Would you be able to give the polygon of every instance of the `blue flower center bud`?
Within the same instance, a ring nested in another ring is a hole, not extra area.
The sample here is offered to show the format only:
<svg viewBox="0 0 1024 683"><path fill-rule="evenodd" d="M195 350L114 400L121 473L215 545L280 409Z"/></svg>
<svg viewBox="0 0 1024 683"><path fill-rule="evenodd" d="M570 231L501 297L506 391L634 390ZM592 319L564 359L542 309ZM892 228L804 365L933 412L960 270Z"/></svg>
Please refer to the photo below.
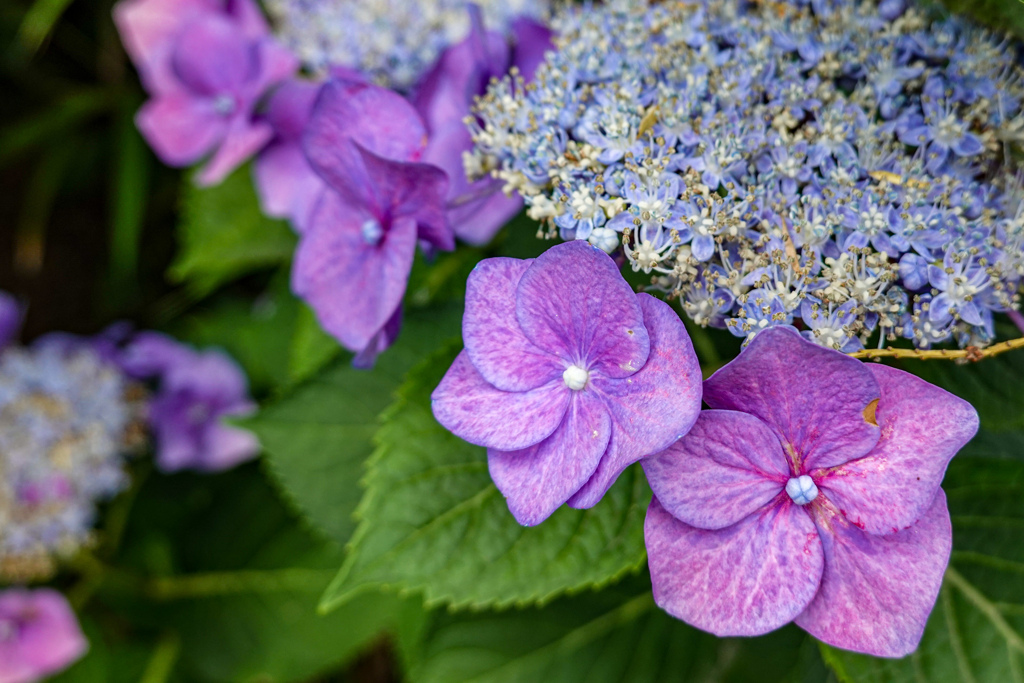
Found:
<svg viewBox="0 0 1024 683"><path fill-rule="evenodd" d="M218 96L214 99L213 106L214 110L219 114L224 115L229 115L234 112L236 104L234 98L228 95L223 94Z"/></svg>
<svg viewBox="0 0 1024 683"><path fill-rule="evenodd" d="M794 502L799 505L805 505L810 503L816 499L819 493L819 490L811 477L807 475L800 475L802 476L792 478L788 481L785 488L786 492Z"/></svg>
<svg viewBox="0 0 1024 683"><path fill-rule="evenodd" d="M563 379L567 387L574 391L578 391L584 389L589 379L589 372L585 369L575 365L571 365L563 372Z"/></svg>
<svg viewBox="0 0 1024 683"><path fill-rule="evenodd" d="M377 246L383 237L384 231L379 221L375 219L368 219L362 224L361 231L364 242L371 246Z"/></svg>

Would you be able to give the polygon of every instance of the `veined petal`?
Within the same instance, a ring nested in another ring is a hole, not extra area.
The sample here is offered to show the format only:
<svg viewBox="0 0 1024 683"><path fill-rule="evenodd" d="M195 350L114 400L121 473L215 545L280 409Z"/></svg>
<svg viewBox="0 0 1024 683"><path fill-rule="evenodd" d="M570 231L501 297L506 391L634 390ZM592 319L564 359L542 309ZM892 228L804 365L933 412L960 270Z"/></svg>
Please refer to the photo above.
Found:
<svg viewBox="0 0 1024 683"><path fill-rule="evenodd" d="M592 381L593 389L603 397L612 419L613 431L608 451L601 461L594 475L568 503L575 508L590 508L599 501L625 468L647 456L660 452L689 431L700 413L702 384L699 364L682 321L669 305L647 294L636 294L650 341L649 355L642 369L629 377L617 380L596 376Z"/></svg>
<svg viewBox="0 0 1024 683"><path fill-rule="evenodd" d="M416 225L410 218L394 220L383 233L379 245L366 244L362 228L371 216L347 204L335 193L328 191L318 205L310 226L303 236L297 249L292 274L292 289L313 308L323 328L351 350L360 352L390 318L400 304L412 265L416 244Z"/></svg>
<svg viewBox="0 0 1024 683"><path fill-rule="evenodd" d="M547 439L527 449L512 451L488 450L488 464L492 479L507 500L510 511L520 524L531 526L541 523L564 503L591 477L607 447L611 431L611 421L607 411L600 401L579 392L572 392L570 403L561 424Z"/></svg>
<svg viewBox="0 0 1024 683"><path fill-rule="evenodd" d="M539 443L552 434L561 424L569 405L572 393L559 378L529 391L509 392L494 388L475 368L467 352L462 351L432 394L432 409L437 420L450 431L465 440L478 445L509 451L516 451Z"/></svg>
<svg viewBox="0 0 1024 683"><path fill-rule="evenodd" d="M663 507L680 521L700 529L721 529L735 524L769 503L783 491L790 476L784 451L773 431L757 418L749 414L722 410L702 411L689 433L662 452L643 460L644 470L653 491Z"/></svg>
<svg viewBox="0 0 1024 683"><path fill-rule="evenodd" d="M524 335L540 348L556 353L570 364L586 364L588 370L594 370L608 377L619 378L634 374L646 363L650 347L649 336L643 322L643 313L632 290L609 255L584 241L574 240L554 246L541 255L521 277L516 298L516 314Z"/></svg>
<svg viewBox="0 0 1024 683"><path fill-rule="evenodd" d="M755 636L780 628L801 613L813 599L821 581L824 562L821 541L809 516L803 509L787 500L760 510L729 527L713 531L697 529L673 517L654 497L645 520L645 540L655 602L668 613L696 627L719 636Z"/></svg>
<svg viewBox="0 0 1024 683"><path fill-rule="evenodd" d="M827 500L815 509L815 520L824 546L825 570L817 596L794 621L816 638L834 646L880 657L902 657L916 649L938 595L951 550L951 525L944 493L939 489L929 509L916 524L900 532L883 536L865 533L847 522L837 510L827 508Z"/></svg>
<svg viewBox="0 0 1024 683"><path fill-rule="evenodd" d="M253 166L254 179L264 212L272 216L291 219L296 232L303 232L308 225L310 215L325 187L320 177L311 169L299 145L293 142L273 143L262 151Z"/></svg>
<svg viewBox="0 0 1024 683"><path fill-rule="evenodd" d="M881 432L879 442L866 457L815 474L815 478L826 491L829 498L855 526L874 534L890 534L912 525L930 509L950 459L974 436L978 428L978 414L969 403L909 373L883 365L868 365L881 389L881 396L875 414Z"/></svg>
<svg viewBox="0 0 1024 683"><path fill-rule="evenodd" d="M560 378L566 366L557 356L535 346L521 331L516 314L516 289L522 275L534 261L508 258L490 258L479 262L467 280L466 304L462 327L466 351L474 366L489 383L504 391L526 391Z"/></svg>
<svg viewBox="0 0 1024 683"><path fill-rule="evenodd" d="M760 332L739 356L711 376L704 384L704 400L712 408L734 410L754 414L773 429L794 462L793 474L816 468L836 466L863 456L878 442L880 431L866 416L867 407L881 395L878 384L865 364L841 353L804 340L796 330L779 327Z"/></svg>

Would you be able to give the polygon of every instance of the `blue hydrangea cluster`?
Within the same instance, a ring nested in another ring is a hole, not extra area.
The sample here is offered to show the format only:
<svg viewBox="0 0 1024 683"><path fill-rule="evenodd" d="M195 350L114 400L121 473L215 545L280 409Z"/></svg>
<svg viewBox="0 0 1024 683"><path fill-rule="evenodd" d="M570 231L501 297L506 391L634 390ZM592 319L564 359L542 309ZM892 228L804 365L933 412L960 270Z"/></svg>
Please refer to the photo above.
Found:
<svg viewBox="0 0 1024 683"><path fill-rule="evenodd" d="M419 2L408 0L268 0L266 5L275 22L277 35L316 73L333 66L349 67L368 74L382 85L403 90L412 86L431 68L445 48L462 40L469 34L470 20L467 0L436 0L432 2ZM549 3L542 0L476 0L488 28L504 31L517 16L543 18L547 15Z"/></svg>
<svg viewBox="0 0 1024 683"><path fill-rule="evenodd" d="M469 176L494 175L524 197L531 217L543 223L539 236L584 239L627 260L699 324L725 327L744 338L775 325L794 325L816 342L847 352L905 336L920 347L955 339L960 345L984 346L994 337L993 313L1017 309L1024 268L1024 181L1020 166L1024 127L1024 83L1018 44L955 17L935 18L902 0L757 2L706 1L665 3L611 2L600 7L568 8L556 18L561 37L530 85L513 76L492 85L469 123L476 147L465 159Z"/></svg>
<svg viewBox="0 0 1024 683"><path fill-rule="evenodd" d="M87 347L69 348L65 345L45 344L29 348L11 348L0 354L0 580L21 581L48 577L53 571L56 563L90 541L97 503L121 491L128 482L123 459L134 434L141 436L138 401L127 398L132 393L122 374Z"/></svg>

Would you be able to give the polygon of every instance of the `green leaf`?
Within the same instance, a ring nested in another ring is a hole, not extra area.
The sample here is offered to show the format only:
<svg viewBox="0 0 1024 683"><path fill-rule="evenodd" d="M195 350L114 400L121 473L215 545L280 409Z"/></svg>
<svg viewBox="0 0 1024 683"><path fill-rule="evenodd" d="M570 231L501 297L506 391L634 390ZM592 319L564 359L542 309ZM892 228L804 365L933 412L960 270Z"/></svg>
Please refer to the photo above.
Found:
<svg viewBox="0 0 1024 683"><path fill-rule="evenodd" d="M262 213L250 175L250 168L246 165L238 169L217 186L203 188L187 181L182 200L182 219L178 229L179 253L170 270L171 279L188 284L196 296L202 296L224 283L252 271L286 263L290 260L296 244L296 237L285 221L268 218Z"/></svg>
<svg viewBox="0 0 1024 683"><path fill-rule="evenodd" d="M409 310L405 318L402 332L395 345L380 356L373 370L353 369L348 353L281 400L264 408L242 425L258 434L266 453L266 462L294 506L317 527L340 543L348 542L355 528L352 515L362 495L358 483L363 474L363 465L373 451L372 437L377 432L377 416L392 402L393 394L408 369L447 339L459 334L461 304Z"/></svg>
<svg viewBox="0 0 1024 683"><path fill-rule="evenodd" d="M322 330L312 309L305 305L300 305L291 342L288 365L288 381L295 384L308 380L342 353L343 349L334 338Z"/></svg>
<svg viewBox="0 0 1024 683"><path fill-rule="evenodd" d="M410 645L411 683L533 683L539 680L563 683L663 683L701 681L720 683L824 680L822 667L811 649L809 662L802 647L809 637L792 626L757 639L720 639L692 628L660 611L653 603L646 575L594 594L586 594L558 600L545 607L502 612L435 614L418 642ZM814 671L818 678L803 678L807 670Z"/></svg>
<svg viewBox="0 0 1024 683"><path fill-rule="evenodd" d="M323 598L324 609L335 607L363 589L382 585L423 592L428 605L444 601L454 606L501 606L548 601L558 594L606 584L644 564L643 521L651 494L638 466L626 471L597 507L584 511L563 507L541 525L531 528L521 527L508 511L506 502L489 478L485 449L464 442L437 423L431 412L430 395L455 357L457 349L449 348L423 361L403 385L376 438L379 448L368 466L365 496L358 510L360 524L340 573Z"/></svg>
<svg viewBox="0 0 1024 683"><path fill-rule="evenodd" d="M822 645L823 655L842 680L857 683L901 683L906 680L921 683L986 683L990 681L1017 683L1024 681L1024 498L1024 472L1018 463L976 458L960 460L953 460L944 485L953 522L954 544L951 562L936 607L928 622L922 643L914 654L899 660L876 659Z"/></svg>

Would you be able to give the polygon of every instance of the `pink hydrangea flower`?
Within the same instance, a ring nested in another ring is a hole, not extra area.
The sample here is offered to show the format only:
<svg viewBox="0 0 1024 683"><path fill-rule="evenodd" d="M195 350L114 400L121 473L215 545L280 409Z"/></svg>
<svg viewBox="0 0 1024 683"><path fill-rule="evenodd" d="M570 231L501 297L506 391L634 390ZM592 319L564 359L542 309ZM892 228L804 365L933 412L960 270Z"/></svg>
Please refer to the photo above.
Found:
<svg viewBox="0 0 1024 683"><path fill-rule="evenodd" d="M69 605L63 595L51 589L28 590L20 589L9 589L0 593L0 683L33 683L64 669L83 656L88 649L88 644Z"/></svg>
<svg viewBox="0 0 1024 683"><path fill-rule="evenodd" d="M655 601L673 616L720 636L752 636L770 631L792 621L827 644L882 657L901 657L915 650L938 594L951 549L951 523L940 484L949 460L977 432L978 416L969 403L908 373L884 365L866 364L803 339L794 329L775 328L760 332L739 356L704 382L704 401L713 409L703 412L687 436L642 463L655 495L644 528Z"/></svg>
<svg viewBox="0 0 1024 683"><path fill-rule="evenodd" d="M422 120L410 103L393 91L367 83L333 80L322 87L304 137L304 148L308 161L327 186L316 206L296 252L292 278L293 290L313 308L322 327L351 351L364 352L359 358L364 365L393 339L400 315L399 311L418 243L430 249L452 250L455 242L444 209L449 179L441 169L421 162L427 134Z"/></svg>
<svg viewBox="0 0 1024 683"><path fill-rule="evenodd" d="M215 184L267 143L273 135L270 124L253 119L255 105L272 87L298 70L298 59L273 39L257 5L249 0L123 0L114 8L114 18L128 52L139 71L143 84L153 97L140 110L135 120L143 136L162 160L171 166L187 166L212 153L212 157L197 177L201 184Z"/></svg>
<svg viewBox="0 0 1024 683"><path fill-rule="evenodd" d="M700 370L683 323L667 304L646 294L634 294L609 255L583 241L573 241L554 246L535 260L496 258L481 261L468 279L463 331L465 347L432 395L434 415L443 426L467 441L487 447L490 473L516 519L523 525L539 524L565 502L576 508L595 506L625 467L666 447L688 431L699 413L701 396Z"/></svg>

